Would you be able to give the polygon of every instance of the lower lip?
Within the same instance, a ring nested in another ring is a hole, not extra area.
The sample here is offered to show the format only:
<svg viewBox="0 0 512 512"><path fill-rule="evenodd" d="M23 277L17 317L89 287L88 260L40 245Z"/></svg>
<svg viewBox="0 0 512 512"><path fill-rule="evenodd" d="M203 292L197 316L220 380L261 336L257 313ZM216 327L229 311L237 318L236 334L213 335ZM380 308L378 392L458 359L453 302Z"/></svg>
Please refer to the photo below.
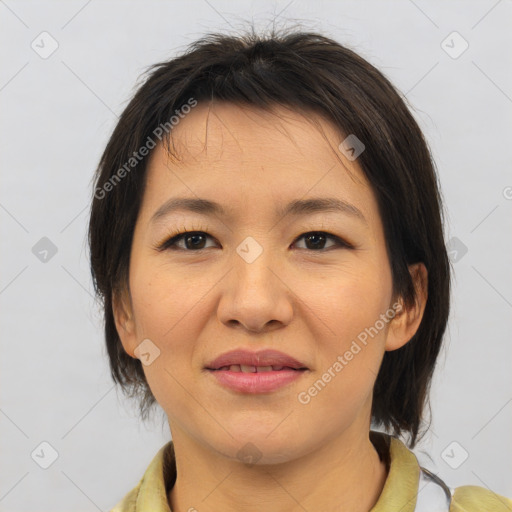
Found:
<svg viewBox="0 0 512 512"><path fill-rule="evenodd" d="M307 370L300 370L284 369L278 371L258 372L248 373L225 370L209 370L221 385L233 390L245 393L263 393L275 391L292 382L300 378Z"/></svg>

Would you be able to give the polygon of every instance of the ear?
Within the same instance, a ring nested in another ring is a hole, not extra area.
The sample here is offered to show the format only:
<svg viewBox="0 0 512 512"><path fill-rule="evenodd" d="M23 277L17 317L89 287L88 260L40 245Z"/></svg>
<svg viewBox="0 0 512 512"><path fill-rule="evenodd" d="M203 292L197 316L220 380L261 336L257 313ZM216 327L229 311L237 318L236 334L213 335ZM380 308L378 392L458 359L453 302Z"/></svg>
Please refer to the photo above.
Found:
<svg viewBox="0 0 512 512"><path fill-rule="evenodd" d="M133 358L136 358L134 351L137 345L137 342L135 324L133 317L133 311L130 298L127 293L124 291L119 294L117 293L113 293L112 300L112 305L113 315L117 331L125 352Z"/></svg>
<svg viewBox="0 0 512 512"><path fill-rule="evenodd" d="M402 307L390 322L388 333L385 346L385 351L392 351L400 348L406 344L415 334L422 320L428 296L428 273L424 264L420 262L409 266L409 271L411 275L416 292L416 303L408 308L401 302Z"/></svg>

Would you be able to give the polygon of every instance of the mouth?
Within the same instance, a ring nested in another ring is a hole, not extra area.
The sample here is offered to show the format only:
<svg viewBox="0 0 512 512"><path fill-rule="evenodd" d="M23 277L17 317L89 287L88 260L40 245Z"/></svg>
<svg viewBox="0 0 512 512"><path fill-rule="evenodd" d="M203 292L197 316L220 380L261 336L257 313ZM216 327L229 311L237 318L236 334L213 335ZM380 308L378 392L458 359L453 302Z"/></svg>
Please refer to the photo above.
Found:
<svg viewBox="0 0 512 512"><path fill-rule="evenodd" d="M288 387L293 383L301 379L309 370L302 368L298 369L284 366L271 366L273 365L261 366L231 365L215 369L207 369L208 373L212 376L218 385L232 393L248 395L263 394L269 394Z"/></svg>
<svg viewBox="0 0 512 512"><path fill-rule="evenodd" d="M271 393L290 385L303 377L310 369L301 362L288 354L269 348L255 352L246 349L240 348L221 355L208 364L205 368L209 374L213 376L217 384L231 392L247 394L266 393Z"/></svg>
<svg viewBox="0 0 512 512"><path fill-rule="evenodd" d="M307 370L306 365L288 354L272 349L266 349L255 352L243 348L239 348L222 354L205 366L206 369L214 371L226 371L246 373L257 373L287 371L291 370L296 371Z"/></svg>
<svg viewBox="0 0 512 512"><path fill-rule="evenodd" d="M256 366L250 365L232 364L232 365L220 367L221 368L207 368L207 369L215 372L220 371L225 371L245 373L264 373L273 372L290 371L294 371L298 372L307 370L307 368L296 368L280 365L276 365Z"/></svg>

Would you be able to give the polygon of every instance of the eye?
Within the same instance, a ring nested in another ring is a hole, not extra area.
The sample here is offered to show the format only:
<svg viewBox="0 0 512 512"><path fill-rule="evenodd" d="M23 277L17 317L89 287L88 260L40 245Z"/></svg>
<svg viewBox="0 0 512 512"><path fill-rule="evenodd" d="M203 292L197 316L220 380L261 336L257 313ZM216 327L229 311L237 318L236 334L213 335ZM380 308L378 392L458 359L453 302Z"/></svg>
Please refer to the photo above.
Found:
<svg viewBox="0 0 512 512"><path fill-rule="evenodd" d="M184 250L188 252L196 252L208 248L205 243L208 238L212 239L214 238L203 231L185 231L173 235L155 247L158 251L171 250ZM297 238L295 244L299 240L304 239L306 247L304 248L316 252L320 252L335 247L354 248L351 244L334 235L321 231L313 231L304 234ZM325 243L329 239L333 242L331 246L325 247Z"/></svg>
<svg viewBox="0 0 512 512"><path fill-rule="evenodd" d="M328 248L335 247L341 247L352 248L351 245L340 238L334 235L321 231L315 231L302 234L297 240L305 239L306 249L312 250L316 252L320 252L326 249L325 247L325 243L328 238L335 242Z"/></svg>
<svg viewBox="0 0 512 512"><path fill-rule="evenodd" d="M206 238L213 238L205 232L199 231L184 231L173 236L157 246L157 249L161 251L168 249L176 250L176 248L187 251L198 251L207 248L204 243ZM177 244L184 242L181 246Z"/></svg>

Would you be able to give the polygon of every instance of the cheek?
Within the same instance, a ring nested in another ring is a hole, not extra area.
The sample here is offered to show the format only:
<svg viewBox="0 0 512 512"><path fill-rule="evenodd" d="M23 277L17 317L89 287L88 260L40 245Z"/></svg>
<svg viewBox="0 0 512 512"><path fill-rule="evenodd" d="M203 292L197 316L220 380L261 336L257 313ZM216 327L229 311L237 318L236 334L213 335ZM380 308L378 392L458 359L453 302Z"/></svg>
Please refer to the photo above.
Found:
<svg viewBox="0 0 512 512"><path fill-rule="evenodd" d="M160 343L166 345L179 337L175 334L184 329L193 330L197 325L197 311L201 309L201 299L205 292L205 283L199 283L197 279L190 278L182 271L172 271L164 265L138 265L134 262L130 283L132 298L138 327L143 330L143 336L152 337ZM192 323L191 317L195 317Z"/></svg>
<svg viewBox="0 0 512 512"><path fill-rule="evenodd" d="M386 275L380 273L369 266L362 270L341 273L335 278L326 280L322 288L312 286L308 287L304 297L308 297L304 313L309 315L309 323L319 328L314 334L318 364L312 383L320 377L317 388L322 390L322 397L318 402L338 401L342 398L347 407L350 402L355 407L358 402L371 391L381 363L389 321L383 321L382 317L388 309L391 296L390 283Z"/></svg>
<svg viewBox="0 0 512 512"><path fill-rule="evenodd" d="M130 283L138 340L149 339L156 347L157 356L151 364L143 367L149 385L158 402L163 406L169 405L178 410L190 398L185 390L190 388L190 376L194 361L194 354L197 350L197 343L207 318L206 303L203 298L205 293L204 287L194 286L193 281L184 276L180 278L178 273L172 273L157 267L153 269L138 269L134 267Z"/></svg>
<svg viewBox="0 0 512 512"><path fill-rule="evenodd" d="M332 345L340 349L367 329L372 327L387 310L391 299L391 281L388 275L368 264L363 267L350 269L345 268L342 272L333 273L319 284L313 276L303 294L305 304L317 317L316 324L325 326L323 338L333 340ZM384 334L385 329L380 329L381 334Z"/></svg>

